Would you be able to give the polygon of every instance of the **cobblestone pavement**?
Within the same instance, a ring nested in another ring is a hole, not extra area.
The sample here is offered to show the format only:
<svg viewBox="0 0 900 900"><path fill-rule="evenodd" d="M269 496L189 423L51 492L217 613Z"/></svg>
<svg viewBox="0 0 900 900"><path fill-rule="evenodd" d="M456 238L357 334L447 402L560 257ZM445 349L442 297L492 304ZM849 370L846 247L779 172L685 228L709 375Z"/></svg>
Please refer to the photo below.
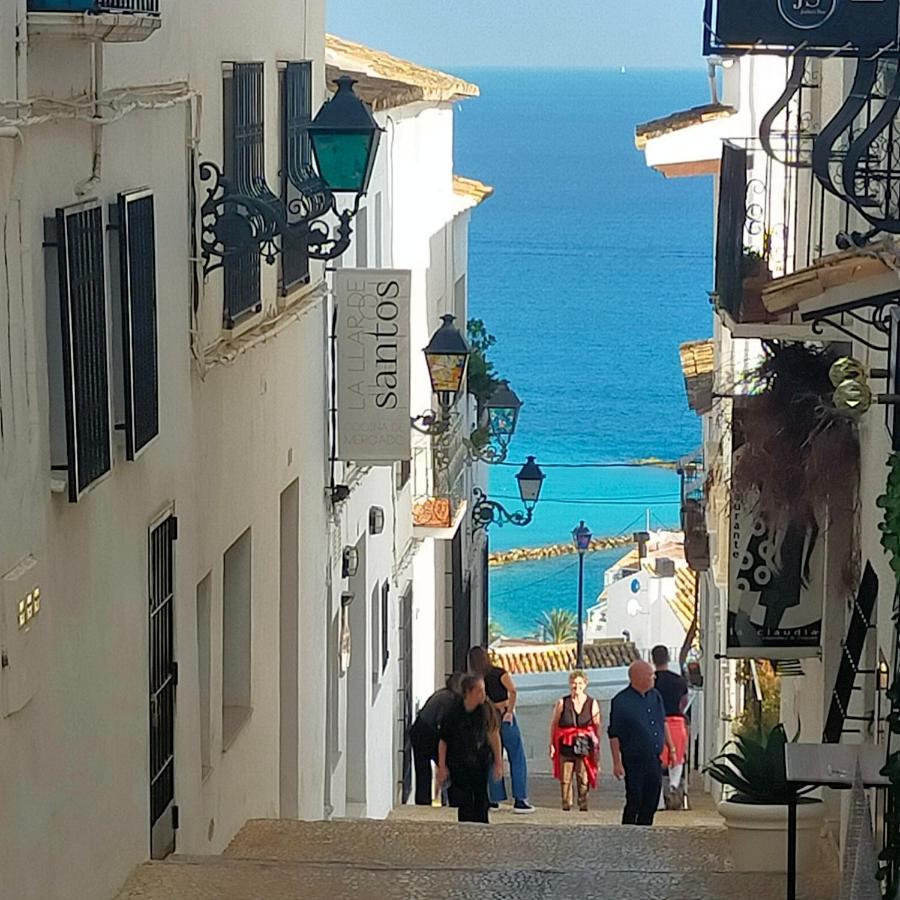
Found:
<svg viewBox="0 0 900 900"><path fill-rule="evenodd" d="M494 815L492 826L456 825L449 810L403 808L386 821L339 821L328 823L259 820L247 823L221 857L175 857L138 868L117 900L404 900L474 899L483 900L547 900L574 896L582 900L760 900L777 900L784 896L784 876L736 872L724 829L720 827L710 804L696 796L694 812L665 815L666 822L647 830L601 823L620 814L619 789L612 784L595 797L595 812L580 815L549 808L556 803L555 785L535 779L532 800L548 805L530 817L516 816L506 809ZM813 878L800 883L802 900L835 900L837 879L836 867L823 848L823 861Z"/></svg>

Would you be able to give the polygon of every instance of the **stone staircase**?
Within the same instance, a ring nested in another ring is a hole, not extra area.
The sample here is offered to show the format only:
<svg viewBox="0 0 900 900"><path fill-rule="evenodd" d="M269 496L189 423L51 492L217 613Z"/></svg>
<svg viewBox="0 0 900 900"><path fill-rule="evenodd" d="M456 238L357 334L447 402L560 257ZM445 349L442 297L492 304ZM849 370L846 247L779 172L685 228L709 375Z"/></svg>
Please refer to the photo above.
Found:
<svg viewBox="0 0 900 900"><path fill-rule="evenodd" d="M116 900L346 900L407 900L455 898L486 900L566 898L585 900L771 900L785 896L784 876L736 873L723 829L706 827L658 827L644 829L607 825L579 825L574 817L564 828L508 818L506 824L483 826L430 821L373 820L322 822L255 820L247 823L221 857L175 856L138 867ZM824 866L800 888L803 900L835 900L838 878L833 864Z"/></svg>

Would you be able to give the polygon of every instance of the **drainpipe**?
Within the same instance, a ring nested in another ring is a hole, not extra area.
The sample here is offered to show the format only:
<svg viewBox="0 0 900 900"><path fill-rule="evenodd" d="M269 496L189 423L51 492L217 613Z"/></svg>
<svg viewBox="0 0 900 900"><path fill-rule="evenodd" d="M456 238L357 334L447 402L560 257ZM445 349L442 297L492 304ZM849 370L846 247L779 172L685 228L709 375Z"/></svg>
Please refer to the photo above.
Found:
<svg viewBox="0 0 900 900"><path fill-rule="evenodd" d="M91 44L91 55L92 59L91 74L92 115L94 120L91 126L92 140L92 155L91 176L75 185L75 195L80 199L101 181L102 151L102 125L100 113L100 102L103 92L103 48L101 43L94 40Z"/></svg>
<svg viewBox="0 0 900 900"><path fill-rule="evenodd" d="M716 69L720 62L717 58L713 57L708 59L707 63L709 84L711 97L711 103L716 106L719 102L718 93L717 76Z"/></svg>

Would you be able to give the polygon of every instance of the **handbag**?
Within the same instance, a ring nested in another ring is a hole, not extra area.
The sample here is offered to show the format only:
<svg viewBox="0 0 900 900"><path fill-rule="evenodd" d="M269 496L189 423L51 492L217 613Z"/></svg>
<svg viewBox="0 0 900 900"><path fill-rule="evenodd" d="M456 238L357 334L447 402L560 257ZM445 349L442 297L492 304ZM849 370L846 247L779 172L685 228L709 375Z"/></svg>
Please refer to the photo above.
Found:
<svg viewBox="0 0 900 900"><path fill-rule="evenodd" d="M577 735L574 739L572 745L572 752L577 757L586 757L592 755L594 751L593 740L587 735Z"/></svg>

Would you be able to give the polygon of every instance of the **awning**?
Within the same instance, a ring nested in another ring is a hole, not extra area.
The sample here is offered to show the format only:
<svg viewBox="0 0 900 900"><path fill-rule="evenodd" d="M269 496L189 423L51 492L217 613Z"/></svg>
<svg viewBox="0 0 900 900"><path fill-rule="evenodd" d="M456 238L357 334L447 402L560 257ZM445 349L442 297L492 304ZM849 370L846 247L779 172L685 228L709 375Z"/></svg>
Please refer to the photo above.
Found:
<svg viewBox="0 0 900 900"><path fill-rule="evenodd" d="M699 415L709 412L712 407L712 396L715 374L715 357L713 340L709 339L682 344L680 348L681 363L689 406Z"/></svg>
<svg viewBox="0 0 900 900"><path fill-rule="evenodd" d="M638 125L635 131L635 143L638 150L644 151L647 164L667 177L681 177L719 173L722 141L730 136L734 126L729 120L737 113L733 107L717 103L711 103L684 110Z"/></svg>

